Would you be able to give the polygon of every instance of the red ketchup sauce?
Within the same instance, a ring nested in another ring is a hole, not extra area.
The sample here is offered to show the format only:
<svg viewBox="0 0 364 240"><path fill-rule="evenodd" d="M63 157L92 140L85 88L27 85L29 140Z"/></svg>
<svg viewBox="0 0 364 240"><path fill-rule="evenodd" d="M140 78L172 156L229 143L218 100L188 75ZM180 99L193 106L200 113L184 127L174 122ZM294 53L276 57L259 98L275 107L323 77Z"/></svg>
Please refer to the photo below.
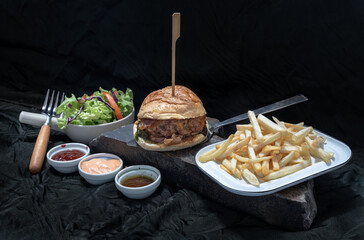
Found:
<svg viewBox="0 0 364 240"><path fill-rule="evenodd" d="M68 150L64 150L59 152L55 154L51 157L53 160L60 161L68 161L76 159L81 157L85 155L86 154L82 151L74 149L70 149Z"/></svg>

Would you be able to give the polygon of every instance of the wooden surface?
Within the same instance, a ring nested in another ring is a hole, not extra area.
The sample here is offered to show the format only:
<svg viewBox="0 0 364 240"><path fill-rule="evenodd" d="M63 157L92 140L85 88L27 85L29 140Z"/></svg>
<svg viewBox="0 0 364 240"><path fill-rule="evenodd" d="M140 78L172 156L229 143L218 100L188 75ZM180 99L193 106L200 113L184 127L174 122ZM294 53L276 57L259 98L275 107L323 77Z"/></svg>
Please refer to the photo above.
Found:
<svg viewBox="0 0 364 240"><path fill-rule="evenodd" d="M176 42L177 40L180 36L180 13L174 13L172 16L172 96L176 95L175 94L175 72L176 46Z"/></svg>
<svg viewBox="0 0 364 240"><path fill-rule="evenodd" d="M132 132L132 125L128 125L119 129L105 133L90 142L90 147L92 152L106 152L116 154L122 158L125 166L144 164L156 167L161 171L163 182L169 184L189 189L215 201L227 207L251 214L263 219L270 224L294 231L308 229L316 215L317 209L315 200L312 192L313 186L313 180L309 181L270 195L257 197L251 197L236 195L226 190L219 185L202 172L197 166L194 158L196 153L203 147L215 142L221 141L221 137L215 136L207 143L187 149L170 152L156 152L144 150L135 143Z"/></svg>

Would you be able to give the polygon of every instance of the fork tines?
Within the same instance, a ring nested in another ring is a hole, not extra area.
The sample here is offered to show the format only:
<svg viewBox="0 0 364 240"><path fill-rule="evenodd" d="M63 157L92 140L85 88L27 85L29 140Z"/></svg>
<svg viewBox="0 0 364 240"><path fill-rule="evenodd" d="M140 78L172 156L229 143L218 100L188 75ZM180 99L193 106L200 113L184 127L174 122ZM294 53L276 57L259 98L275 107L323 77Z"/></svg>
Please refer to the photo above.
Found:
<svg viewBox="0 0 364 240"><path fill-rule="evenodd" d="M58 106L58 104L63 102L65 95L65 94L63 91L61 98L59 98L60 93L58 90L54 101L54 98L55 90L52 91L51 97L49 101L48 102L49 97L50 89L48 89L44 101L41 113L52 114L52 116L56 116L56 109Z"/></svg>

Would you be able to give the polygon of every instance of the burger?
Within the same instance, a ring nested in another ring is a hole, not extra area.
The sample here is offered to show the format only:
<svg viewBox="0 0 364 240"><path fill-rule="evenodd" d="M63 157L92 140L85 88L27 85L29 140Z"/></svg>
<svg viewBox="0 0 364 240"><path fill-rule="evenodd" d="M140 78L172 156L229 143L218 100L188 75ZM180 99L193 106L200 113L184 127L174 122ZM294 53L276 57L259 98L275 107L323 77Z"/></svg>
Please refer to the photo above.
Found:
<svg viewBox="0 0 364 240"><path fill-rule="evenodd" d="M147 150L158 151L173 151L191 147L200 143L206 139L207 133L207 129L206 112L200 99L193 91L184 86L176 85L174 97L172 94L172 87L170 86L150 93L144 100L137 116L137 120L134 124L133 131L136 142L143 148Z"/></svg>

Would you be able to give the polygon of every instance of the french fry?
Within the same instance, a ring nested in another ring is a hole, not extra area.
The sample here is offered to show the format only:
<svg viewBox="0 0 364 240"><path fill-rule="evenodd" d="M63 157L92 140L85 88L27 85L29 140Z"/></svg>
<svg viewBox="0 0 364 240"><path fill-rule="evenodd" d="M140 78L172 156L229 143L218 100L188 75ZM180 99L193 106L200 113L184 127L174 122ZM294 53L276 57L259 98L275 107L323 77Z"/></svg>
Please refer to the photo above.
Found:
<svg viewBox="0 0 364 240"><path fill-rule="evenodd" d="M313 140L317 137L318 137L317 132L316 131L312 131L312 132L308 134L309 138Z"/></svg>
<svg viewBox="0 0 364 240"><path fill-rule="evenodd" d="M249 157L247 146L246 147L242 147L242 148L234 152L237 154L243 157Z"/></svg>
<svg viewBox="0 0 364 240"><path fill-rule="evenodd" d="M263 160L262 167L262 174L265 175L269 174L269 160L265 160L264 162Z"/></svg>
<svg viewBox="0 0 364 240"><path fill-rule="evenodd" d="M314 129L312 127L308 127L306 128L305 128L299 131L294 134L293 133L292 140L296 143L294 144L299 144L303 142L305 137Z"/></svg>
<svg viewBox="0 0 364 240"><path fill-rule="evenodd" d="M237 154L233 153L232 156L232 157L239 161L243 163L248 163L246 162L253 163L258 163L264 161L268 161L273 158L271 157L273 156L260 157L252 159L247 157L243 157Z"/></svg>
<svg viewBox="0 0 364 240"><path fill-rule="evenodd" d="M245 168L249 170L251 172L255 171L254 170L253 167L251 163L245 163L244 168L245 170Z"/></svg>
<svg viewBox="0 0 364 240"><path fill-rule="evenodd" d="M324 161L328 164L331 163L331 159L334 157L334 153L332 152L327 152L325 151L321 148L312 148L311 147L310 152L313 156L323 160Z"/></svg>
<svg viewBox="0 0 364 240"><path fill-rule="evenodd" d="M255 163L252 163L253 168L255 172L258 176L261 176L261 173L260 175L261 171L262 167L261 168L261 163L259 162Z"/></svg>
<svg viewBox="0 0 364 240"><path fill-rule="evenodd" d="M253 185L258 186L260 185L260 183L257 177L250 171L248 169L244 169L242 174L245 180L249 183Z"/></svg>
<svg viewBox="0 0 364 240"><path fill-rule="evenodd" d="M300 152L296 151L294 151L294 155L293 158L296 159L300 157Z"/></svg>
<svg viewBox="0 0 364 240"><path fill-rule="evenodd" d="M217 158L220 155L224 153L224 152L227 148L232 142L234 136L235 135L231 134L228 139L221 144L221 147L211 154L206 156L207 155L201 155L198 160L201 162L205 162L210 161Z"/></svg>
<svg viewBox="0 0 364 240"><path fill-rule="evenodd" d="M251 123L252 124L255 135L258 142L263 142L263 137L260 126L259 125L254 112L252 111L248 111L248 116Z"/></svg>
<svg viewBox="0 0 364 240"><path fill-rule="evenodd" d="M334 157L334 153L325 151L321 148L316 147L312 145L313 141L309 137L305 137L305 140L308 145L309 145L310 153L313 156L317 158L321 159L327 163L328 164L330 163L332 158Z"/></svg>
<svg viewBox="0 0 364 240"><path fill-rule="evenodd" d="M311 164L310 161L304 161L304 162L297 164L289 166L284 167L277 171L271 173L263 177L263 180L266 181L272 180L283 177L287 175L291 174L308 166Z"/></svg>
<svg viewBox="0 0 364 240"><path fill-rule="evenodd" d="M233 173L222 164L220 164L220 168L224 170L226 172L231 175L233 175Z"/></svg>
<svg viewBox="0 0 364 240"><path fill-rule="evenodd" d="M241 162L245 163L247 162L251 162L251 159L250 158L241 156L235 153L233 153L232 156L234 158Z"/></svg>
<svg viewBox="0 0 364 240"><path fill-rule="evenodd" d="M287 129L284 123L285 122L283 122L279 120L275 117L273 116L272 118L276 123L278 125L284 129L286 130Z"/></svg>
<svg viewBox="0 0 364 240"><path fill-rule="evenodd" d="M289 162L293 160L295 153L293 150L292 152L291 152L284 157L279 161L279 167L281 168L288 164Z"/></svg>
<svg viewBox="0 0 364 240"><path fill-rule="evenodd" d="M244 140L246 137L244 133L241 133L239 136L240 141L241 140Z"/></svg>
<svg viewBox="0 0 364 240"><path fill-rule="evenodd" d="M288 140L286 139L283 143L282 145L285 146L294 146L294 144L292 144L289 140L288 138Z"/></svg>
<svg viewBox="0 0 364 240"><path fill-rule="evenodd" d="M262 150L261 152L264 152L268 153L272 151L277 151L281 150L281 147L279 146L266 145Z"/></svg>
<svg viewBox="0 0 364 240"><path fill-rule="evenodd" d="M232 158L230 162L231 164L233 174L239 179L243 178L242 177L242 175L239 169L237 169L237 160L233 158Z"/></svg>
<svg viewBox="0 0 364 240"><path fill-rule="evenodd" d="M326 140L326 139L321 136L319 136L315 138L312 143L312 146L319 148L322 147ZM310 139L312 139L311 137Z"/></svg>
<svg viewBox="0 0 364 240"><path fill-rule="evenodd" d="M281 135L281 134L282 133L278 132L274 134L270 137L265 140L261 143L258 144L254 146L254 150L257 151L258 151L264 147L265 146L272 143L277 140L280 139Z"/></svg>
<svg viewBox="0 0 364 240"><path fill-rule="evenodd" d="M281 154L280 153L280 151L272 151L271 153L275 155Z"/></svg>
<svg viewBox="0 0 364 240"><path fill-rule="evenodd" d="M269 152L264 152L262 151L260 152L256 155L258 158L267 156L271 153Z"/></svg>
<svg viewBox="0 0 364 240"><path fill-rule="evenodd" d="M251 159L255 159L256 157L256 155L253 147L251 143L249 143L248 146L248 150L249 158Z"/></svg>
<svg viewBox="0 0 364 240"><path fill-rule="evenodd" d="M227 150L222 154L218 157L216 157L216 160L221 160L229 156L235 151L248 144L251 138L250 136L242 140L237 142L231 146L229 146ZM231 141L234 141L234 137L233 140Z"/></svg>
<svg viewBox="0 0 364 240"><path fill-rule="evenodd" d="M239 179L243 178L242 177L242 175L240 171L236 167L236 162L237 164L236 158L234 162L233 159L230 161L226 159L225 158L222 162L222 165L226 167L233 175Z"/></svg>
<svg viewBox="0 0 364 240"><path fill-rule="evenodd" d="M253 159L251 159L252 164L253 163L256 163L266 161L270 161L268 160L272 159L272 156L268 156L264 157L260 157Z"/></svg>
<svg viewBox="0 0 364 240"><path fill-rule="evenodd" d="M273 133L265 133L263 136L263 141L273 136Z"/></svg>
<svg viewBox="0 0 364 240"><path fill-rule="evenodd" d="M288 153L294 151L301 152L302 150L303 149L299 146L289 145L285 145L281 147L280 152L283 153Z"/></svg>
<svg viewBox="0 0 364 240"><path fill-rule="evenodd" d="M301 162L306 161L301 157L299 157L295 159L290 162L289 164L294 164L303 163Z"/></svg>
<svg viewBox="0 0 364 240"><path fill-rule="evenodd" d="M270 120L263 115L261 114L260 113L257 119L260 124L264 129L268 129L270 133L271 132L275 133L278 132L284 132L285 130L280 126Z"/></svg>
<svg viewBox="0 0 364 240"><path fill-rule="evenodd" d="M292 131L299 131L303 129L304 129L303 124L304 123L299 124L295 124L289 123L284 122L284 124L287 129L290 128L291 128Z"/></svg>
<svg viewBox="0 0 364 240"><path fill-rule="evenodd" d="M235 136L235 134L232 140L232 142L234 142L240 139L240 136Z"/></svg>
<svg viewBox="0 0 364 240"><path fill-rule="evenodd" d="M238 136L241 137L239 136L245 132L246 131L242 131L238 130L234 133L234 136Z"/></svg>
<svg viewBox="0 0 364 240"><path fill-rule="evenodd" d="M282 154L274 154L272 160L273 170L276 171L280 169L279 162L282 157Z"/></svg>
<svg viewBox="0 0 364 240"><path fill-rule="evenodd" d="M250 139L250 142L248 144L248 151L249 157L251 160L255 160L256 159L256 155L254 149L252 145L252 139ZM260 162L254 162L256 163L252 163L253 168L256 174L259 174L261 171L261 166ZM249 131L246 131L248 136L249 132Z"/></svg>
<svg viewBox="0 0 364 240"><path fill-rule="evenodd" d="M204 153L204 155L208 156L215 152L217 149L216 147Z"/></svg>
<svg viewBox="0 0 364 240"><path fill-rule="evenodd" d="M302 148L301 155L304 160L311 160L311 157L309 149L310 149L309 145L305 142L301 144L301 150Z"/></svg>
<svg viewBox="0 0 364 240"><path fill-rule="evenodd" d="M239 124L237 125L236 126L237 130L240 131L245 132L245 130L249 130L251 131L253 130L253 126L250 124Z"/></svg>
<svg viewBox="0 0 364 240"><path fill-rule="evenodd" d="M259 174L261 171L261 167L262 169L260 161L256 161L257 157L256 159L255 153L254 155L249 154L252 164L253 168L255 172L255 173ZM248 146L248 149L252 150L248 152L254 152L253 148L251 147L250 149Z"/></svg>

